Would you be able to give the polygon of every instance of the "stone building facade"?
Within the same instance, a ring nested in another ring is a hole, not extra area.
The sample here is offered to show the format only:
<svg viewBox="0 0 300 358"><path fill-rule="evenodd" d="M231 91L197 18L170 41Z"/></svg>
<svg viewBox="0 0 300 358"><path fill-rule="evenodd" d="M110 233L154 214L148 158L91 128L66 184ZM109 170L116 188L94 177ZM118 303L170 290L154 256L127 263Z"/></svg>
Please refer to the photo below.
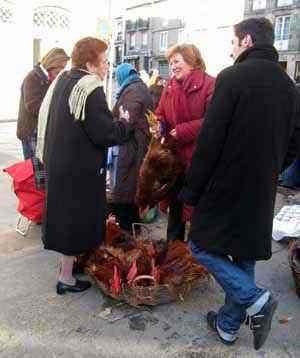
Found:
<svg viewBox="0 0 300 358"><path fill-rule="evenodd" d="M185 25L182 19L171 19L165 20L161 18L152 18L152 40L153 38L152 47L152 67L158 69L162 77L168 77L169 73L169 68L168 63L165 57L166 50L174 44L182 42L183 38L181 35L184 30Z"/></svg>
<svg viewBox="0 0 300 358"><path fill-rule="evenodd" d="M275 31L275 46L279 52L280 58L279 57L280 62L291 78L298 81L300 80L300 0L245 0L245 13L244 11L245 18L254 17L259 17L264 16L270 19L274 25Z"/></svg>
<svg viewBox="0 0 300 358"><path fill-rule="evenodd" d="M178 6L179 2L175 0L131 0L124 12L124 60L133 64L139 71L144 69L148 72L155 68L159 70L160 74L166 79L169 75L169 67L165 55L167 48L177 43L190 42L199 47L205 60L208 72L215 76L225 67L231 65L233 61L230 57L232 33L232 25L243 19L244 9L244 0L233 0L219 1L205 0L197 1L197 11L195 11L195 0L185 0L184 5ZM119 45L115 43L115 48Z"/></svg>
<svg viewBox="0 0 300 358"><path fill-rule="evenodd" d="M183 21L170 14L170 10L172 7L172 2L168 0L154 0L152 1L136 1L125 9L124 20L125 27L124 38L124 60L133 64L138 71L144 70L149 73L154 68L158 69L161 75L166 78L169 76L169 67L165 57L165 53L166 49L180 41L180 35L184 26ZM116 49L116 41L115 46Z"/></svg>

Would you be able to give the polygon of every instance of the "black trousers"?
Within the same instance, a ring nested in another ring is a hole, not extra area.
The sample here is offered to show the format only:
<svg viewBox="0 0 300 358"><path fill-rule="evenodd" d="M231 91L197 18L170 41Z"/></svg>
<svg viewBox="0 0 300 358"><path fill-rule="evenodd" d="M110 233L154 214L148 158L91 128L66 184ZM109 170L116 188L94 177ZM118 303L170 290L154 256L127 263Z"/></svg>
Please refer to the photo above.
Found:
<svg viewBox="0 0 300 358"><path fill-rule="evenodd" d="M182 188L184 183L185 177L180 175L175 183L169 205L168 225L167 228L167 240L177 240L184 241L185 235L185 223L182 219L183 207L183 203L178 200L178 195Z"/></svg>

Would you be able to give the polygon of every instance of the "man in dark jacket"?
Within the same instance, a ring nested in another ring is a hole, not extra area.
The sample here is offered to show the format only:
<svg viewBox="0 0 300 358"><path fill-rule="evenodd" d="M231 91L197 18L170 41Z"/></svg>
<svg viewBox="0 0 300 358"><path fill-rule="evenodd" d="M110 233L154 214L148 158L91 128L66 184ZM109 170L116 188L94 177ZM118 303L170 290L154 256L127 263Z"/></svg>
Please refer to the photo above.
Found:
<svg viewBox="0 0 300 358"><path fill-rule="evenodd" d="M225 303L218 313L209 311L207 318L209 326L216 332L223 343L231 345L235 342L240 325L249 317L254 337L254 346L257 350L263 345L270 331L272 318L277 306L277 302L269 290L257 287L254 277L255 265L256 261L270 259L273 214L278 174L289 164L299 150L300 135L299 112L300 103L299 96L293 83L278 63L278 54L274 47L274 32L272 24L266 18L246 19L234 26L233 53L235 64L221 72L217 79L215 92L199 137L185 185L181 195L185 203L195 207L189 238L193 254L201 264L205 265L215 277L226 293Z"/></svg>

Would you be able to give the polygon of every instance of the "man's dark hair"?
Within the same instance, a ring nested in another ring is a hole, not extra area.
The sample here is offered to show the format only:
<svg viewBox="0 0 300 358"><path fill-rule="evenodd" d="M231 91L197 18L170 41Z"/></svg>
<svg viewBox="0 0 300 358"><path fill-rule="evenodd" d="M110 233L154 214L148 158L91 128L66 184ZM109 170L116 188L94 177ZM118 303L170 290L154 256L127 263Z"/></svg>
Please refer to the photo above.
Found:
<svg viewBox="0 0 300 358"><path fill-rule="evenodd" d="M234 26L235 35L242 41L245 37L248 33L251 37L254 45L274 45L274 28L270 20L264 17L258 18L250 18L242 21Z"/></svg>

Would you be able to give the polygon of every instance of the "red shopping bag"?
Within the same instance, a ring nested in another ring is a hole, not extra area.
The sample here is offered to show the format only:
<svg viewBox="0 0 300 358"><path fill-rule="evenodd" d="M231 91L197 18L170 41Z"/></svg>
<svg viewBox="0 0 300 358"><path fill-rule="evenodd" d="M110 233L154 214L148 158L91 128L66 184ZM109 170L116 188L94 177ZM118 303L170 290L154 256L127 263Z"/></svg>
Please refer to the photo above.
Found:
<svg viewBox="0 0 300 358"><path fill-rule="evenodd" d="M44 212L45 194L45 190L37 189L35 183L33 167L31 159L19 162L7 168L3 169L3 171L8 173L13 179L13 185L14 191L19 201L18 205L17 210L21 215L32 221L36 223L42 222L43 212Z"/></svg>

